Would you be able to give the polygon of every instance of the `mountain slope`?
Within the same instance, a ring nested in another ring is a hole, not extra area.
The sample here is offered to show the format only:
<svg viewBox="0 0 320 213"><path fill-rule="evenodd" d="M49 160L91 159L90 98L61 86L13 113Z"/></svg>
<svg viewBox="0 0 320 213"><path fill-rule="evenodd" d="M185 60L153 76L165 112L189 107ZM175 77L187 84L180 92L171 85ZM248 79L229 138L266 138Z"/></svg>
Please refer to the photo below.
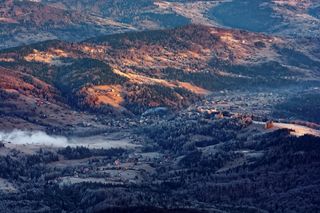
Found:
<svg viewBox="0 0 320 213"><path fill-rule="evenodd" d="M317 0L242 0L234 0L230 1L226 1L210 9L207 14L209 18L222 26L248 30L255 32L262 32L285 36L298 37L304 36L309 37L319 37L319 28L320 20L315 14L320 5Z"/></svg>
<svg viewBox="0 0 320 213"><path fill-rule="evenodd" d="M70 41L77 41L92 37L119 32L180 26L189 23L189 19L169 11L164 13L157 11L157 7L150 1L146 0L142 1L129 1L117 0L107 1L103 0L97 1L33 1L25 0L21 1L15 0L0 0L0 26L1 30L0 39L0 49L54 39Z"/></svg>
<svg viewBox="0 0 320 213"><path fill-rule="evenodd" d="M68 43L55 40L22 47L0 51L0 66L26 74L30 75L45 82L59 92L59 99L73 107L107 113L116 111L140 113L151 107L166 106L176 110L186 106L212 91L224 89L254 89L264 87L278 87L282 86L311 84L319 79L319 68L320 61L316 51L318 46L316 40L305 40L301 43L278 37L274 37L237 30L228 30L204 26L191 25L169 30L160 30L105 36L92 39L78 43Z"/></svg>

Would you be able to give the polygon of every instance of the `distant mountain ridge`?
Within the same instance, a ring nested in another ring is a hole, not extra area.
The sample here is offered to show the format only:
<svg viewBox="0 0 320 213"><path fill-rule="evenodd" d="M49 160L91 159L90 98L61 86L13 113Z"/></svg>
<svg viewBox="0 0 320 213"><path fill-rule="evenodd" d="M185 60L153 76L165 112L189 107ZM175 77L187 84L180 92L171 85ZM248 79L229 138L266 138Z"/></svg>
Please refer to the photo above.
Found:
<svg viewBox="0 0 320 213"><path fill-rule="evenodd" d="M82 0L78 1L70 0L43 0L39 1L17 0L1 0L0 5L0 27L2 31L0 35L0 49L55 39L74 42L102 35L133 31L138 31L160 29L168 29L187 25L192 23L196 24L236 28L259 32L296 37L318 37L320 20L317 16L317 11L320 6L316 0L306 0L300 1L294 0L286 1L264 0L242 1L236 0L230 1L202 0L198 1L188 0L173 0L169 1L157 0L98 0L92 1Z"/></svg>
<svg viewBox="0 0 320 213"><path fill-rule="evenodd" d="M69 41L77 41L96 36L115 33L119 32L171 27L179 26L190 23L188 19L169 11L164 14L158 10L152 1L129 1L117 0L107 1L103 0L97 1L34 1L2 0L0 4L0 27L2 31L0 35L0 49L54 39L59 39Z"/></svg>

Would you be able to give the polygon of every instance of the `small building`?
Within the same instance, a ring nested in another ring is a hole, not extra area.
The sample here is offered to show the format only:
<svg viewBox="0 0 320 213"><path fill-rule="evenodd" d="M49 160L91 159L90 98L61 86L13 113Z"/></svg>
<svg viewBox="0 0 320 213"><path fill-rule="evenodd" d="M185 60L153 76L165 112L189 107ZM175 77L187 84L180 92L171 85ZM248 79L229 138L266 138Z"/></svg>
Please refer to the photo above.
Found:
<svg viewBox="0 0 320 213"><path fill-rule="evenodd" d="M268 121L265 123L265 129L270 129L274 127L274 124L272 120Z"/></svg>
<svg viewBox="0 0 320 213"><path fill-rule="evenodd" d="M142 114L143 117L152 116L163 116L168 114L169 113L169 109L166 107L157 107L149 109Z"/></svg>
<svg viewBox="0 0 320 213"><path fill-rule="evenodd" d="M215 115L216 120L217 119L221 119L225 117L224 116L222 112L221 112Z"/></svg>

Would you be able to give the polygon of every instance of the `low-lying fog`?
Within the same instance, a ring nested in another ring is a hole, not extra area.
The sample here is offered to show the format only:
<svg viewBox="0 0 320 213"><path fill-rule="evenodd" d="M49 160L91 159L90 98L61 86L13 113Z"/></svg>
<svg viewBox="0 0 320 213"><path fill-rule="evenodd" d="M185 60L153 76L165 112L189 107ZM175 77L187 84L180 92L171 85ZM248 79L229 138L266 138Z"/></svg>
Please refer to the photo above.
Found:
<svg viewBox="0 0 320 213"><path fill-rule="evenodd" d="M132 148L137 145L130 143L130 140L126 138L117 139L113 139L107 138L103 135L99 135L87 137L69 137L52 135L48 135L47 133L40 131L30 131L14 130L10 132L4 132L0 131L0 141L5 143L9 143L19 145L38 145L59 147L76 146L83 146L91 148L116 148L120 147L125 148Z"/></svg>

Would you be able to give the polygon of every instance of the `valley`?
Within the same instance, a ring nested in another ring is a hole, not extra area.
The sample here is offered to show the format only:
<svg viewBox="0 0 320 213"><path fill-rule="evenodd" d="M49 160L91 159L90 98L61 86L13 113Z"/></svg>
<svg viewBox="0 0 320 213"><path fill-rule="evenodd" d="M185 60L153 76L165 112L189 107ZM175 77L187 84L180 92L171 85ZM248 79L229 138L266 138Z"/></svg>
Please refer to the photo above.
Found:
<svg viewBox="0 0 320 213"><path fill-rule="evenodd" d="M320 36L319 4L317 0L79 0L0 0L0 212L49 212L99 213L106 212L197 212L320 212Z"/></svg>
<svg viewBox="0 0 320 213"><path fill-rule="evenodd" d="M291 196L304 196L312 194L317 197L316 184L319 177L314 168L318 166L319 136L320 131L318 126L305 127L295 124L274 123L274 127L266 129L265 122L257 122L252 119L263 119L258 111L253 111L250 115L231 112L221 108L222 102L197 103L178 113L167 112L163 114L151 113L144 116L137 116L121 122L121 127L114 125L112 129L103 133L97 133L95 125L84 127L81 136L74 136L70 133L64 136L55 136L37 132L21 133L7 132L6 135L0 134L2 145L0 149L1 179L0 185L1 203L0 209L9 209L14 212L18 212L17 203L26 210L36 208L40 211L57 211L62 208L66 211L74 211L84 208L91 212L116 211L121 207L125 211L130 211L131 205L143 212L150 205L159 211L184 211L188 209L192 212L200 210L207 212L244 210L267 211L275 209L278 201L275 197L282 196L281 209L285 211L289 209L300 211L302 203L310 203L308 210L312 211L318 208L317 202L306 197L299 202L291 202ZM309 179L302 188L292 179L298 175L301 181ZM246 100L247 107L264 109L265 105L252 104ZM306 131L304 137L299 130L312 129L314 133ZM117 123L114 119L105 118L105 121ZM314 187L313 191L306 192L304 188ZM291 167L290 161L295 161L295 167ZM287 187L295 193L286 193ZM225 200L220 200L219 196L224 196ZM293 178L282 178L284 175ZM33 194L31 201L28 195ZM276 155L278 160L274 161Z"/></svg>
<svg viewBox="0 0 320 213"><path fill-rule="evenodd" d="M43 128L69 128L66 120L72 125L79 123L83 120L94 120L90 113L94 112L106 115L129 116L140 114L152 107L167 107L175 111L184 108L189 105L216 91L227 90L234 91L241 90L249 92L261 89L267 91L272 88L284 89L292 87L309 89L319 84L319 67L320 62L316 50L319 46L315 39L310 38L300 41L235 30L228 30L213 27L194 25L189 25L184 27L168 30L161 30L119 34L112 36L104 36L77 43L70 43L54 40L0 51L0 63L3 77L1 92L1 98L6 101L1 105L0 109L5 118L13 117L13 122L17 119L24 120L29 123L38 123ZM25 88L21 90L20 86L25 84ZM9 106L14 104L15 108Z"/></svg>
<svg viewBox="0 0 320 213"><path fill-rule="evenodd" d="M82 111L79 105L72 105L62 95L61 102L53 103L57 99L41 98L33 112L23 100L20 108L17 101L24 98L30 99L34 93L19 93L19 99L1 96L11 102L18 108L1 108L1 126L3 130L0 134L0 153L1 177L0 184L1 204L0 209L19 212L20 205L25 210L45 212L57 212L62 209L68 212L73 212L84 208L89 212L122 211L148 211L171 212L200 211L208 212L227 211L272 211L279 208L283 211L290 209L301 211L303 203L308 203L310 211L318 209L317 200L312 200L307 196L317 197L317 181L320 176L317 172L318 163L320 123L316 120L320 107L312 102L304 102L309 114L301 119L301 112L290 113L291 104L286 107L286 103L296 96L297 92L313 95L320 94L312 82L296 86L273 88L267 87L253 88L249 86L241 89L226 89L210 92L177 111L169 105L163 108L152 105L143 113L128 113L117 107L111 111L97 112L90 110ZM299 177L300 181L308 180L303 187L292 178L283 177ZM274 120L273 128L265 129L266 121ZM306 197L298 202L292 202L292 196L301 196ZM282 198L281 207L277 207L279 195ZM117 87L111 87L111 93L117 92ZM21 109L29 114L21 116ZM108 88L98 86L99 90ZM26 130L20 132L16 128Z"/></svg>

